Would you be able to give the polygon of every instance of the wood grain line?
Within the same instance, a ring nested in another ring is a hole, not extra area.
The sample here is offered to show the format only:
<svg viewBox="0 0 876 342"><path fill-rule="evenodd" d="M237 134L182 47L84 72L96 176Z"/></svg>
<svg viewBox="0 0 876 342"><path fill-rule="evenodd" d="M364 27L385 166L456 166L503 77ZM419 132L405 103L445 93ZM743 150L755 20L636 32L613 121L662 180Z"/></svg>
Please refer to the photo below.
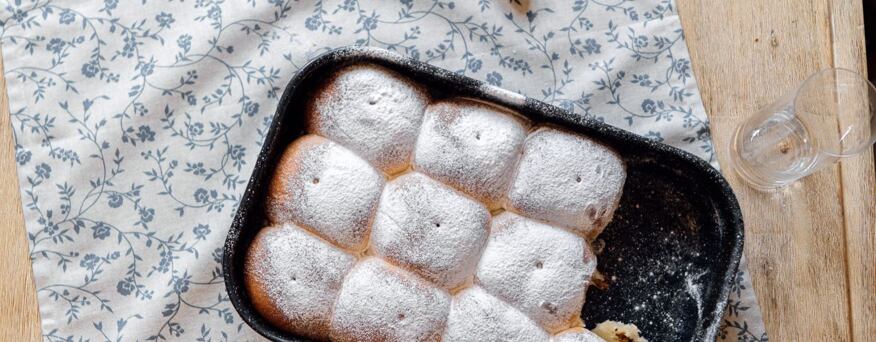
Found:
<svg viewBox="0 0 876 342"><path fill-rule="evenodd" d="M860 155L843 160L840 164L840 179L842 186L842 195L844 226L846 237L847 276L849 281L848 294L851 341L871 341L876 334L876 294L876 235L876 206L873 201L876 197L876 172L874 172L874 156L872 147ZM832 52L834 67L849 69L867 76L863 11L862 3L858 1L831 1L831 26L833 41ZM840 118L840 124L849 124L844 118Z"/></svg>
<svg viewBox="0 0 876 342"><path fill-rule="evenodd" d="M728 163L728 148L732 132L746 118L796 87L807 77L820 69L837 66L864 72L863 20L861 2L856 0L776 0L772 1L746 0L725 1L679 0L677 4L691 55L693 67L710 121L717 156L740 201L746 221L746 253L755 290L758 295L771 341L870 341L875 334L876 264L874 246L874 210L874 169L872 153L849 159L812 175L783 191L766 193L753 190L740 180ZM835 130L837 124L834 120L822 128Z"/></svg>

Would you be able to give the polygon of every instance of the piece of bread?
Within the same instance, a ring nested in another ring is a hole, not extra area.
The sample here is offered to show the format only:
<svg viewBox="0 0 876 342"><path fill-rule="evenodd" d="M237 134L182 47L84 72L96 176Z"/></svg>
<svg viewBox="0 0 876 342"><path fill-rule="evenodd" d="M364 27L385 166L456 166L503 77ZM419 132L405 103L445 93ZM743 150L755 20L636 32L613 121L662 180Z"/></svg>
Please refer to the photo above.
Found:
<svg viewBox="0 0 876 342"><path fill-rule="evenodd" d="M274 225L292 222L310 229L326 239L346 249L355 250L362 250L368 238L369 228L376 210L384 182L382 174L352 152L342 146L322 137L314 135L308 135L298 139L285 150L276 169L267 195L266 208L268 218Z"/></svg>
<svg viewBox="0 0 876 342"><path fill-rule="evenodd" d="M490 214L483 205L465 196L453 189L424 175L415 172L405 174L388 183L384 190L372 230L371 245L376 254L415 272L438 285L450 289L458 286L472 276L489 232Z"/></svg>
<svg viewBox="0 0 876 342"><path fill-rule="evenodd" d="M367 258L356 265L345 280L335 304L334 315L331 322L331 340L336 341L397 341L401 342L414 341L438 341L446 322L451 300L448 294L427 281L391 265L377 258Z"/></svg>
<svg viewBox="0 0 876 342"><path fill-rule="evenodd" d="M586 329L581 327L576 328L568 329L554 336L551 340L551 342L606 342L605 340L594 333Z"/></svg>
<svg viewBox="0 0 876 342"><path fill-rule="evenodd" d="M420 127L424 110L429 101L429 96L420 86L385 68L369 64L358 64L344 68L329 76L325 84L312 95L312 101L307 105L305 114L308 119L308 131L327 137L356 152L378 168L389 174L400 172L409 166L410 158Z"/></svg>
<svg viewBox="0 0 876 342"><path fill-rule="evenodd" d="M481 201L491 208L497 208L501 205L509 183L513 175L523 142L527 134L529 122L521 117L504 109L471 100L459 99L450 99L428 105L414 154L414 169L452 186Z"/></svg>
<svg viewBox="0 0 876 342"><path fill-rule="evenodd" d="M580 135L549 127L541 127L528 136L523 147L523 155L508 195L508 208L527 216L567 227L590 239L595 238L610 221L620 199L626 175L624 164L618 155L607 147Z"/></svg>
<svg viewBox="0 0 876 342"><path fill-rule="evenodd" d="M641 337L639 329L633 324L626 324L614 321L606 321L597 325L593 331L595 333L608 342L648 342L645 338Z"/></svg>
<svg viewBox="0 0 876 342"><path fill-rule="evenodd" d="M327 340L334 301L341 287L343 278L356 262L354 257L330 245L298 227L290 225L263 228L257 235L250 246L245 257L244 278L245 287L255 309L267 320L276 326L289 332L319 340Z"/></svg>
<svg viewBox="0 0 876 342"><path fill-rule="evenodd" d="M519 309L547 330L553 333L570 327L580 314L589 280L596 267L596 258L583 238L566 230L519 216L508 211L493 218L490 236L477 269L476 282L491 294Z"/></svg>
<svg viewBox="0 0 876 342"><path fill-rule="evenodd" d="M547 341L549 337L548 333L541 328L524 314L514 308L491 295L478 286L474 286L463 290L454 297L447 323L443 336L442 341L447 342L514 341L526 342L533 341Z"/></svg>

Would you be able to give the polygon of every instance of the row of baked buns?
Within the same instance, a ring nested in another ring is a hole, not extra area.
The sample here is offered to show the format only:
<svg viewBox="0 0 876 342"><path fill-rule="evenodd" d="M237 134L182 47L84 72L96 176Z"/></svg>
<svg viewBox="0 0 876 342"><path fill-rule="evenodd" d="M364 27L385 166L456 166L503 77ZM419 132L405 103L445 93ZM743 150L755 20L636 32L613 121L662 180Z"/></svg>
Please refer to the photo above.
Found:
<svg viewBox="0 0 876 342"><path fill-rule="evenodd" d="M513 340L602 341L581 327L580 313L596 260L588 243L608 224L618 203L626 175L623 163L614 151L583 136L552 127L538 126L507 110L468 99L434 100L418 85L385 68L366 64L349 66L335 73L314 94L305 110L310 134L297 139L285 150L276 167L266 199L266 213L270 225L259 232L246 255L245 283L255 309L273 324L286 331L318 340L357 341L456 341Z"/></svg>

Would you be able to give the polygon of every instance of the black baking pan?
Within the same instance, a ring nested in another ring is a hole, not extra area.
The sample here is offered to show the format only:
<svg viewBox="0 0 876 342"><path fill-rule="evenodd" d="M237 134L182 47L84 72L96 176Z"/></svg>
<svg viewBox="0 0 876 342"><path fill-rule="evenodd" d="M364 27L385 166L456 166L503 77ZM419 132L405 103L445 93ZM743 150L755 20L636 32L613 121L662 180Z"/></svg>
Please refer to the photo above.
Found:
<svg viewBox="0 0 876 342"><path fill-rule="evenodd" d="M270 324L254 310L243 284L243 263L246 250L256 234L266 224L263 201L276 162L287 145L305 133L303 109L310 92L335 70L350 63L374 63L396 71L425 86L435 99L462 96L494 103L511 109L535 121L562 126L613 147L625 160L628 175L619 207L611 224L605 229L595 245L605 244L598 256L598 268L609 284L605 289L589 288L582 317L588 328L607 319L636 324L650 341L714 341L743 249L743 221L735 196L720 173L698 157L680 150L512 92L491 86L479 81L380 49L349 47L328 52L312 60L290 81L283 95L226 239L222 264L229 298L241 317L256 331L274 341L300 341L304 339L285 332Z"/></svg>

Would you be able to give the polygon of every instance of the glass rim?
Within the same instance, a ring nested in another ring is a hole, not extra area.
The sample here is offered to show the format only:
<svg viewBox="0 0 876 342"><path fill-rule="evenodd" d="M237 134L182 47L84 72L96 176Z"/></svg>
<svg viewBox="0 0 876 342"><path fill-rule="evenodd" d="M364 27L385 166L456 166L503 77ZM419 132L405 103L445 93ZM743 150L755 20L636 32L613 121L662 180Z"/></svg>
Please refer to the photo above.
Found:
<svg viewBox="0 0 876 342"><path fill-rule="evenodd" d="M874 95L874 99L876 99L876 85L869 81L866 76L857 71L851 69L839 67L828 67L820 70L810 75L792 92L793 96L791 103L795 108L799 107L797 103L800 98L801 92L807 87L830 72L836 74L841 73L855 78L865 83L868 90L868 94ZM858 146L856 146L848 151L831 151L823 149L821 152L833 157L842 158L853 156L858 154L865 150L876 142L876 134L871 134L867 141ZM871 111L870 114L871 117L876 114Z"/></svg>

